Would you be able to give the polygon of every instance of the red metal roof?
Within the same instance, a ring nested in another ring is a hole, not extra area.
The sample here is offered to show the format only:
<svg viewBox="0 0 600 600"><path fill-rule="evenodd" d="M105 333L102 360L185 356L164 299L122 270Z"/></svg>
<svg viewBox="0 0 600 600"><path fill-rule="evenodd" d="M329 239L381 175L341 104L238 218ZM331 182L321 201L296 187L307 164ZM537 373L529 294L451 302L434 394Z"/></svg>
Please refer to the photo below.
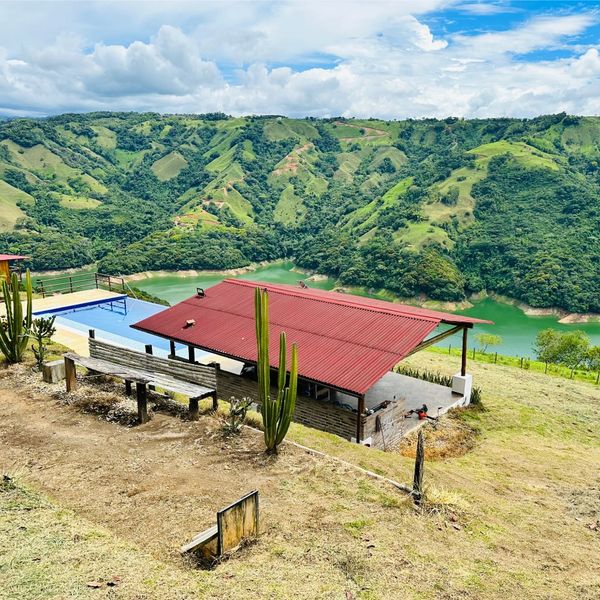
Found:
<svg viewBox="0 0 600 600"><path fill-rule="evenodd" d="M269 290L270 356L271 366L277 366L279 332L286 331L289 347L293 342L298 345L299 373L302 377L354 394L363 394L387 372L418 345L441 323L472 325L486 321L377 300L333 292L243 280L228 279L206 290L204 297L195 296L133 325L137 329L243 361L255 362L257 357L254 312L254 290L257 286ZM195 319L195 325L186 327L186 320Z"/></svg>
<svg viewBox="0 0 600 600"><path fill-rule="evenodd" d="M15 260L25 259L30 257L18 255L4 254L0 254L0 261Z"/></svg>

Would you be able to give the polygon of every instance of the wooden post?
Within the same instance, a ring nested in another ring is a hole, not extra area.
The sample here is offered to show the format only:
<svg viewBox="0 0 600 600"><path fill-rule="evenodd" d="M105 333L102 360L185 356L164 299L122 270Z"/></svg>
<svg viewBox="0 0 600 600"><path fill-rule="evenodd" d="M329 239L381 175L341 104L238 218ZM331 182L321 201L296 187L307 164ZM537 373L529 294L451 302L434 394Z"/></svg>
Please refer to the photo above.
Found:
<svg viewBox="0 0 600 600"><path fill-rule="evenodd" d="M189 418L192 422L198 420L199 416L199 399L189 397Z"/></svg>
<svg viewBox="0 0 600 600"><path fill-rule="evenodd" d="M175 343L173 340L169 340L170 348L170 356L175 357L176 353Z"/></svg>
<svg viewBox="0 0 600 600"><path fill-rule="evenodd" d="M125 380L125 391L127 396L131 396L132 394L132 382L129 380Z"/></svg>
<svg viewBox="0 0 600 600"><path fill-rule="evenodd" d="M136 382L136 394L137 400L138 416L140 424L144 424L148 421L147 404L147 397L146 384L141 382Z"/></svg>
<svg viewBox="0 0 600 600"><path fill-rule="evenodd" d="M362 416L364 412L365 408L365 401L364 396L360 395L358 398L357 422L356 425L356 443L360 443L362 438Z"/></svg>
<svg viewBox="0 0 600 600"><path fill-rule="evenodd" d="M72 276L69 276L69 280L70 292L73 293L73 283Z"/></svg>
<svg viewBox="0 0 600 600"><path fill-rule="evenodd" d="M419 429L416 452L413 485L413 496L415 504L420 505L422 501L423 483L424 457L424 437L422 429Z"/></svg>
<svg viewBox="0 0 600 600"><path fill-rule="evenodd" d="M70 392L77 390L76 368L75 363L71 358L66 357L64 358L65 366L66 392Z"/></svg>
<svg viewBox="0 0 600 600"><path fill-rule="evenodd" d="M467 355L467 349L468 329L467 327L463 328L462 345L461 373L461 377L466 375Z"/></svg>
<svg viewBox="0 0 600 600"><path fill-rule="evenodd" d="M188 359L190 363L195 363L195 349L192 345L188 346Z"/></svg>
<svg viewBox="0 0 600 600"><path fill-rule="evenodd" d="M90 340L91 339L95 339L95 329L89 329L88 331Z"/></svg>
<svg viewBox="0 0 600 600"><path fill-rule="evenodd" d="M212 399L212 410L216 412L218 409L218 400L217 393L216 391L211 395Z"/></svg>

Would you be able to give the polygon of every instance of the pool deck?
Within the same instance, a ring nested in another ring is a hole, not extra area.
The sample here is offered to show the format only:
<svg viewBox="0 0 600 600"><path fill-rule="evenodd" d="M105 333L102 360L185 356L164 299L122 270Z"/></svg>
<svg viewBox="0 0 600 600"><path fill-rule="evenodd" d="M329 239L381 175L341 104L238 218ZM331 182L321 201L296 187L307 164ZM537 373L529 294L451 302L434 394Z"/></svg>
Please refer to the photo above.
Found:
<svg viewBox="0 0 600 600"><path fill-rule="evenodd" d="M121 298L125 294L99 289L92 289L64 294L58 294L42 298L35 298L33 301L33 312L36 313L44 312L56 309L64 309L75 306Z"/></svg>
<svg viewBox="0 0 600 600"><path fill-rule="evenodd" d="M123 294L108 291L100 289L87 290L64 294L59 294L42 298L34 298L32 306L33 313L39 313L56 309L67 308L84 304L121 298ZM74 330L62 326L56 322L56 332L53 337L53 341L65 346L81 355L86 356L89 354L88 349L88 341L87 336ZM5 313L4 305L0 305L0 316Z"/></svg>

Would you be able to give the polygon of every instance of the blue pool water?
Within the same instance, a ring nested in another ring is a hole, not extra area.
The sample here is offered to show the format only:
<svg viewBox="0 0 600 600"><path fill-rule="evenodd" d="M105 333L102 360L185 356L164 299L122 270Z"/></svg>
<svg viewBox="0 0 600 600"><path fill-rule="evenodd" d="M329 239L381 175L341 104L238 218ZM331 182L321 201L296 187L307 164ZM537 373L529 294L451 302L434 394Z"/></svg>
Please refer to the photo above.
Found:
<svg viewBox="0 0 600 600"><path fill-rule="evenodd" d="M56 324L87 334L90 328L96 331L96 338L125 345L133 349L143 351L146 344L152 344L156 350L155 355L167 355L169 351L169 341L165 339L133 329L130 325L164 310L165 306L127 297L116 301L97 303L91 305L74 307L35 314L39 315L56 315ZM181 356L187 356L187 347L177 344L176 349Z"/></svg>

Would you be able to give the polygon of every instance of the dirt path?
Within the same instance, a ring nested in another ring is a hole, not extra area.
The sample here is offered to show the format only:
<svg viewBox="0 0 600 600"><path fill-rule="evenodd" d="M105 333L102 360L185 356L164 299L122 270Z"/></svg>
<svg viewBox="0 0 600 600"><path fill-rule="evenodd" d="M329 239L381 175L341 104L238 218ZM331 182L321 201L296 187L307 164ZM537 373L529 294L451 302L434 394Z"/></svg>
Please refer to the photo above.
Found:
<svg viewBox="0 0 600 600"><path fill-rule="evenodd" d="M0 380L0 467L3 472L21 475L55 499L96 523L106 526L162 558L167 554L176 559L178 547L195 533L212 524L216 510L252 489L260 488L264 507L268 512L270 502L276 498L281 479L309 471L315 460L309 456L290 449L275 460L267 459L262 451L260 438L249 430L233 442L222 437L217 420L207 416L196 422L185 422L168 415L156 414L153 420L144 426L129 428L106 421L34 393L16 394Z"/></svg>

